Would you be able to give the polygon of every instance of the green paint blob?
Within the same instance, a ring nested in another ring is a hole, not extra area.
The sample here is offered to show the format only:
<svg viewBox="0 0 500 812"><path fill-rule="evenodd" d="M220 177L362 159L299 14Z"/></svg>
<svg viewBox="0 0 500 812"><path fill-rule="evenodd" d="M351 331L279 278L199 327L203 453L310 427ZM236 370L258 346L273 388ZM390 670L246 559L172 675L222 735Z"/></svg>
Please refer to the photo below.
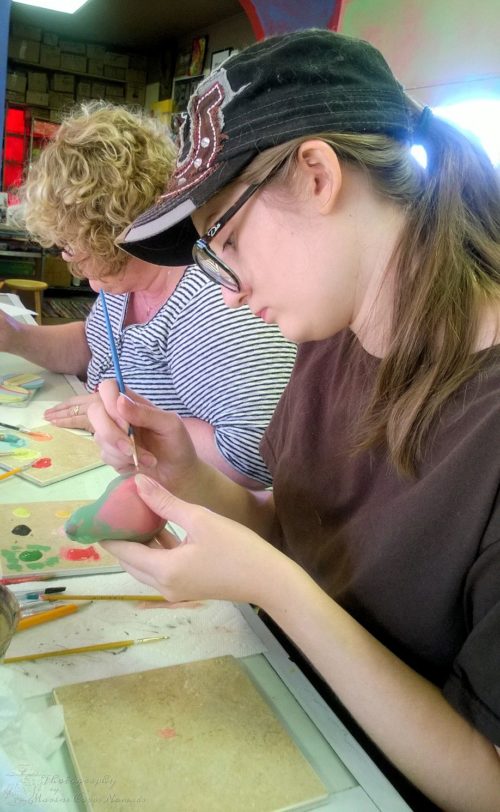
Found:
<svg viewBox="0 0 500 812"><path fill-rule="evenodd" d="M19 554L19 558L21 561L28 562L38 561L44 555L38 550L27 550Z"/></svg>
<svg viewBox="0 0 500 812"><path fill-rule="evenodd" d="M45 566L54 566L60 562L60 558L58 556L54 556L54 557L47 558L45 561Z"/></svg>
<svg viewBox="0 0 500 812"><path fill-rule="evenodd" d="M16 561L9 561L6 566L9 571L21 572L22 570L22 566Z"/></svg>
<svg viewBox="0 0 500 812"><path fill-rule="evenodd" d="M41 570L46 566L42 563L27 563L26 565L27 569L34 570Z"/></svg>
<svg viewBox="0 0 500 812"><path fill-rule="evenodd" d="M51 549L50 546L39 544L33 543L35 544L28 544L26 548L36 550L43 551L48 551Z"/></svg>
<svg viewBox="0 0 500 812"><path fill-rule="evenodd" d="M18 559L17 552L14 551L9 549L10 550L2 550L0 551L2 556L10 562L17 562ZM16 548L19 549L21 548Z"/></svg>

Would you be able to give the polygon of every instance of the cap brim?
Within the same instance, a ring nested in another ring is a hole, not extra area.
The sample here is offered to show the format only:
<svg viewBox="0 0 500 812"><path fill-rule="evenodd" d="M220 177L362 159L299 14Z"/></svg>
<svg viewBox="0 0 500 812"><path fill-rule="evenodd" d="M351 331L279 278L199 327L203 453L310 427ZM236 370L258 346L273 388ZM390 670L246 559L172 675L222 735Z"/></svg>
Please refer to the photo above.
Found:
<svg viewBox="0 0 500 812"><path fill-rule="evenodd" d="M117 243L122 250L148 263L165 266L183 266L193 263L192 250L195 242L199 236L193 224L190 215L172 226L165 226L165 230L150 235L144 234L142 240L140 234L133 234L137 238L132 241L127 241L127 231L117 239Z"/></svg>

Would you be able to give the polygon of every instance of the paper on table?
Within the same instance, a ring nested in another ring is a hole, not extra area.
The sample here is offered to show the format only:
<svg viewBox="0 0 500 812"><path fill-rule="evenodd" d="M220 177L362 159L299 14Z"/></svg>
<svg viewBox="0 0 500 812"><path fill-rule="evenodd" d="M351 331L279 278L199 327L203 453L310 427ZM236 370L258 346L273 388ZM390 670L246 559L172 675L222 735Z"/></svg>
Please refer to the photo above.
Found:
<svg viewBox="0 0 500 812"><path fill-rule="evenodd" d="M236 606L229 602L219 601L205 601L190 608L156 608L155 603L142 610L137 602L115 601L96 601L80 611L77 616L71 616L28 630L14 637L5 656L13 656L62 648L89 645L94 643L166 635L169 639L150 645L140 645L117 651L102 651L89 654L68 655L63 658L20 663L3 667L17 669L30 676L40 676L53 687L83 681L124 674L230 654L238 658L266 651L266 646L251 629ZM154 594L154 590L138 582L127 573L121 573L71 578L71 594ZM68 586L68 579L61 579L54 583ZM29 586L22 584L18 591L30 591Z"/></svg>
<svg viewBox="0 0 500 812"><path fill-rule="evenodd" d="M36 315L36 311L30 310L22 306L13 305L6 303L0 302L0 309L8 315L13 317L26 315L26 313Z"/></svg>

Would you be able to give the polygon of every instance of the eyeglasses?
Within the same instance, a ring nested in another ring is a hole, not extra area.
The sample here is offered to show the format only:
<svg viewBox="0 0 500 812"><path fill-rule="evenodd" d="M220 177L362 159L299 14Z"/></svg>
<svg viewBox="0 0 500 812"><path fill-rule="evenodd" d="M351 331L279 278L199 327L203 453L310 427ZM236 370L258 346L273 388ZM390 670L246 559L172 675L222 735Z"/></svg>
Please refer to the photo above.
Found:
<svg viewBox="0 0 500 812"><path fill-rule="evenodd" d="M224 226L241 208L262 185L269 180L270 175L261 181L248 187L245 191L237 200L207 232L195 242L192 252L193 259L200 269L213 281L234 292L241 292L240 280L235 272L209 248L209 243Z"/></svg>

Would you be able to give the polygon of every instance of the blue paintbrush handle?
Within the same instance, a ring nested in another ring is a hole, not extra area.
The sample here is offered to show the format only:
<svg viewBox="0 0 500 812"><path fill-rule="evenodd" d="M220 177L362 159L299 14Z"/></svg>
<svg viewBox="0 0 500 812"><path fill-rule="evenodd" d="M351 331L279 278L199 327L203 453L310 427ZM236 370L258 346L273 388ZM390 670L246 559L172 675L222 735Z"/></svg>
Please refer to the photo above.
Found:
<svg viewBox="0 0 500 812"><path fill-rule="evenodd" d="M109 343L116 377L118 383L119 391L123 394L125 394L125 388L122 376L117 351L106 302L104 293L101 287L99 294L101 300Z"/></svg>

